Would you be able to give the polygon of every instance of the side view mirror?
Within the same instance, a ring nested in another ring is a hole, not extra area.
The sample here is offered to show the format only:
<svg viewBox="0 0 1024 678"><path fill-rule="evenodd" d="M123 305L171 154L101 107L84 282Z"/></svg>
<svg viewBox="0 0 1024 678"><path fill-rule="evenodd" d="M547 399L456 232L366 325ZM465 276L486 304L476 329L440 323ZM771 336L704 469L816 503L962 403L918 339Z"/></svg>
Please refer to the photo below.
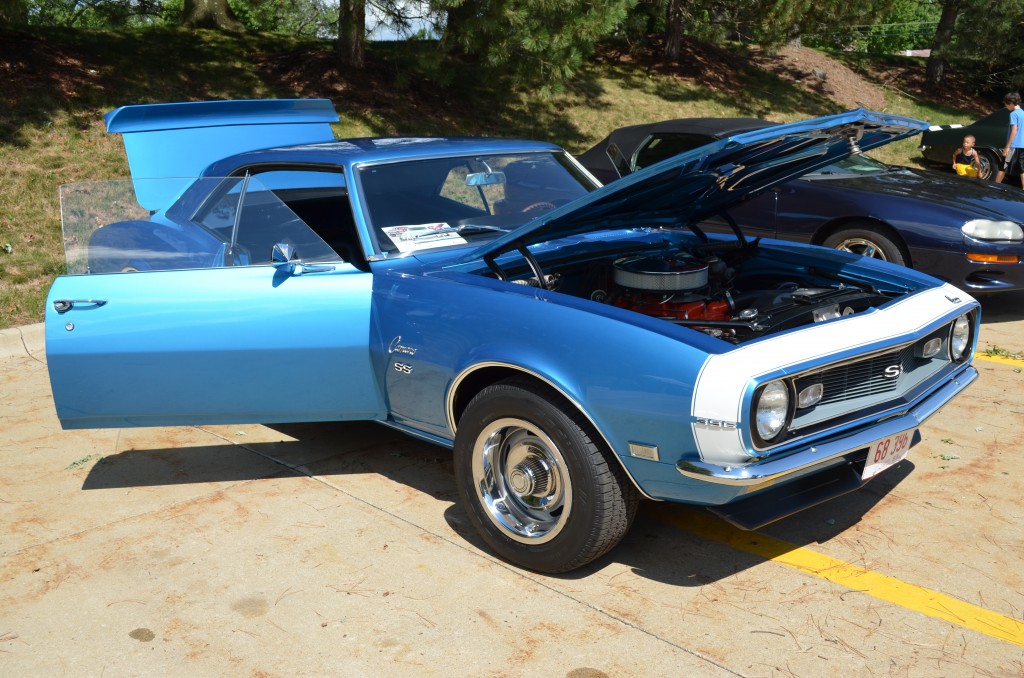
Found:
<svg viewBox="0 0 1024 678"><path fill-rule="evenodd" d="M296 248L290 244L282 243L276 243L272 251L272 266L291 275L300 275L307 273L330 271L336 270L334 265L308 264L303 263Z"/></svg>

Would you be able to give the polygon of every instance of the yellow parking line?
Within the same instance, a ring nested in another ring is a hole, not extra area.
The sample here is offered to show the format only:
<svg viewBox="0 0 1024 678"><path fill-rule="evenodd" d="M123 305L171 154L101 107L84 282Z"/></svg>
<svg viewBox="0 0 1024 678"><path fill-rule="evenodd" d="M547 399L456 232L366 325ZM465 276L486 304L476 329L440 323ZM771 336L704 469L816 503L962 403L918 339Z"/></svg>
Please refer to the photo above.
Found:
<svg viewBox="0 0 1024 678"><path fill-rule="evenodd" d="M1024 367L1024 360L1009 357L997 356L991 356L980 353L975 353L975 359L985 361L1011 365L1019 367Z"/></svg>
<svg viewBox="0 0 1024 678"><path fill-rule="evenodd" d="M956 625L1024 647L1024 622L984 609L930 589L913 585L760 533L740 530L706 512L656 504L653 509L658 520L664 523L708 539L825 579L853 590Z"/></svg>

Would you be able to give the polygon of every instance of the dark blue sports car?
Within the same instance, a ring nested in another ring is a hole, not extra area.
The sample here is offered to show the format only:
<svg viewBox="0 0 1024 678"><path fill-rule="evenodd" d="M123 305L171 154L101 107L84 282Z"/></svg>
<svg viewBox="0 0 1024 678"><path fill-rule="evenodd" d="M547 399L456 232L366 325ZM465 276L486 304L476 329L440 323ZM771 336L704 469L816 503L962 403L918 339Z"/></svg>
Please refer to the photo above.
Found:
<svg viewBox="0 0 1024 678"><path fill-rule="evenodd" d="M611 549L627 531L641 498L706 505L740 526L753 528L857 488L902 460L922 436L919 426L978 376L971 364L979 321L978 303L956 287L903 267L821 247L748 238L739 227L721 237L698 226L775 185L841 161L857 146L870 148L920 132L920 121L859 110L730 137L603 187L563 149L544 142L474 138L333 138L334 106L323 100L212 102L125 107L107 115L108 130L124 134L133 178L63 187L61 199L69 273L53 282L46 308L46 351L56 411L65 428L371 420L453 450L456 488L473 525L496 554L529 569L554 573L579 567Z"/></svg>
<svg viewBox="0 0 1024 678"><path fill-rule="evenodd" d="M826 246L913 267L977 294L1024 288L1024 193L1017 188L940 172L885 165L854 149L851 155L736 205L728 213L748 235L771 237ZM578 158L601 182L608 183L665 159L732 135L773 125L765 121L748 118L701 118L674 120L620 128ZM712 218L701 225L711 231L730 231L727 221Z"/></svg>

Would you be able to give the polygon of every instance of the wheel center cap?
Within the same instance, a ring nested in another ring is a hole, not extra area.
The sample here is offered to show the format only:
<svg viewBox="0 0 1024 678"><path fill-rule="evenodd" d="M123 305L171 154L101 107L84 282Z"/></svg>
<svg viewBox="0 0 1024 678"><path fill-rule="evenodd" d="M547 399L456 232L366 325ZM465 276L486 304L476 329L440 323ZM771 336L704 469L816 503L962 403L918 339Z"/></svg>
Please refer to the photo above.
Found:
<svg viewBox="0 0 1024 678"><path fill-rule="evenodd" d="M543 462L538 459L534 458L520 463L512 468L508 476L509 485L516 494L522 497L533 495L541 495L547 490L549 474Z"/></svg>

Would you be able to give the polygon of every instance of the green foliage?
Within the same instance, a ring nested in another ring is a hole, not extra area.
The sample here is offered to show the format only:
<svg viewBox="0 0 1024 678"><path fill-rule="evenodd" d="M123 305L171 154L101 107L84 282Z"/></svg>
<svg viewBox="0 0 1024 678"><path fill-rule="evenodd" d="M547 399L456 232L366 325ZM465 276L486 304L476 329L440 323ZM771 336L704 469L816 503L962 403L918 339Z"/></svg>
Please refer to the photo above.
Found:
<svg viewBox="0 0 1024 678"><path fill-rule="evenodd" d="M299 37L336 37L338 14L337 4L322 0L228 0L229 5L237 18L251 31L279 33ZM183 0L172 0L179 3Z"/></svg>
<svg viewBox="0 0 1024 678"><path fill-rule="evenodd" d="M588 0L432 0L431 9L448 14L442 44L449 54L460 56L485 69L488 77L497 78L515 87L535 85L546 91L556 91L577 72L592 53L597 43L612 33L622 23L637 0L607 0L603 2L592 2Z"/></svg>
<svg viewBox="0 0 1024 678"><path fill-rule="evenodd" d="M804 44L814 47L833 49L852 49L865 52L873 33L877 39L884 37L886 30L881 30L875 33L873 27L881 24L898 23L899 19L890 18L890 14L895 6L903 4L924 5L932 4L931 0L850 0L846 2L815 6L815 11L805 16L801 22L801 38Z"/></svg>
<svg viewBox="0 0 1024 678"><path fill-rule="evenodd" d="M882 17L880 23L866 27L866 38L861 41L867 52L877 54L894 54L906 50L921 50L930 48L933 41L941 10L939 2L932 0L893 0L891 10Z"/></svg>
<svg viewBox="0 0 1024 678"><path fill-rule="evenodd" d="M161 22L161 7L164 0L29 0L27 3L29 24L40 26L59 26L96 29L132 28Z"/></svg>

